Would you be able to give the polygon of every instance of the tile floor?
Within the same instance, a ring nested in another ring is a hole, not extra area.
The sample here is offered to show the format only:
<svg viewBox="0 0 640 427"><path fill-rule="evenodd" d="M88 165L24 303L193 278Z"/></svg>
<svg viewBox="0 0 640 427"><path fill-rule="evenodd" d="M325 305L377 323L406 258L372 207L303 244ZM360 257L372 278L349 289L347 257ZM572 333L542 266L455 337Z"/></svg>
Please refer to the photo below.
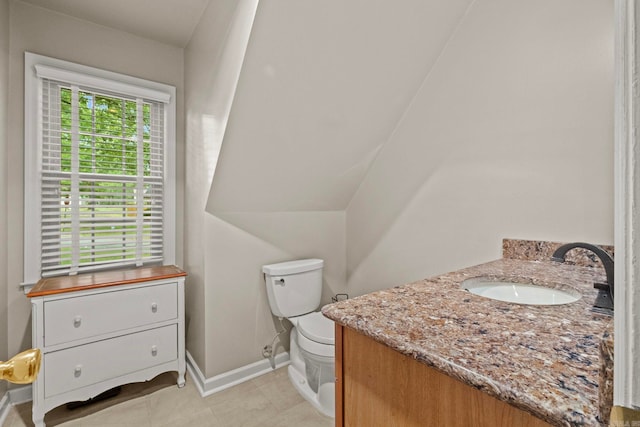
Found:
<svg viewBox="0 0 640 427"><path fill-rule="evenodd" d="M64 405L47 413L45 420L47 427L59 426L70 427L100 427L104 426L135 427L199 426L214 427L332 427L335 421L319 413L297 393L289 381L285 367L202 399L188 376L185 388L177 389L175 373L162 374L150 382L125 385L120 395L69 411ZM4 425L6 427L34 426L31 420L31 402L12 407Z"/></svg>

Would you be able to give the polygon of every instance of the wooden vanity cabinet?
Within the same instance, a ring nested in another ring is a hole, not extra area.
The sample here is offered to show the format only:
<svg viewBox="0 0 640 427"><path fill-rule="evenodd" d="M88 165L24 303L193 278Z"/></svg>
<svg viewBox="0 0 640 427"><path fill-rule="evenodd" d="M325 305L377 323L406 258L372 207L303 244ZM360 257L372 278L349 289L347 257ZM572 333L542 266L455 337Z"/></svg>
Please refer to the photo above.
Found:
<svg viewBox="0 0 640 427"><path fill-rule="evenodd" d="M350 328L336 324L336 427L431 427L472 427L551 427L547 422L442 373L392 349Z"/></svg>
<svg viewBox="0 0 640 427"><path fill-rule="evenodd" d="M185 384L184 281L185 272L173 266L162 266L43 279L27 295L31 298L33 346L42 350L42 363L40 372L33 386L33 421L36 427L44 427L44 416L46 412L62 404L74 401L84 401L119 385L150 380L162 372L177 371L179 388Z"/></svg>

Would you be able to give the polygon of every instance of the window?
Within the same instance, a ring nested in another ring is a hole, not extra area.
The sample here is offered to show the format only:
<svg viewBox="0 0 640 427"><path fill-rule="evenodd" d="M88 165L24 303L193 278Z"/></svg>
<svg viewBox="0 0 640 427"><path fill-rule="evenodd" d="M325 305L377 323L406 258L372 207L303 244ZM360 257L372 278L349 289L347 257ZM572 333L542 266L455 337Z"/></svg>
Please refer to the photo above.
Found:
<svg viewBox="0 0 640 427"><path fill-rule="evenodd" d="M174 263L174 168L171 161L174 157L175 91L172 87L31 54L25 56L25 282L30 283L44 277L119 267Z"/></svg>

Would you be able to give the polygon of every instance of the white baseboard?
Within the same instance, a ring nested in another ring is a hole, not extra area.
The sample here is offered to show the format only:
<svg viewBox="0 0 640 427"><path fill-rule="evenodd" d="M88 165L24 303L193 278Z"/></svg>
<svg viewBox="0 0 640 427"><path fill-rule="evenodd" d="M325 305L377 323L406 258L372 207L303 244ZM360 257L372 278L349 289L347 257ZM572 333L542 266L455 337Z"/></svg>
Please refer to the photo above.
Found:
<svg viewBox="0 0 640 427"><path fill-rule="evenodd" d="M25 386L14 388L8 391L9 396L11 405L16 405L32 401L32 385L25 385Z"/></svg>
<svg viewBox="0 0 640 427"><path fill-rule="evenodd" d="M12 405L11 404L8 391L4 393L4 394L0 400L0 426L4 425L4 423L8 415Z"/></svg>
<svg viewBox="0 0 640 427"><path fill-rule="evenodd" d="M6 391L0 400L0 426L4 425L4 421L5 422L10 410L13 405L24 403L32 400L32 389L31 385L21 387L12 389Z"/></svg>
<svg viewBox="0 0 640 427"><path fill-rule="evenodd" d="M194 382L201 396L205 397L272 371L273 369L268 359L263 360L220 374L210 378L205 378L198 366L188 351L186 351L187 367L190 377ZM289 364L289 355L286 351L275 356L275 368L279 368Z"/></svg>

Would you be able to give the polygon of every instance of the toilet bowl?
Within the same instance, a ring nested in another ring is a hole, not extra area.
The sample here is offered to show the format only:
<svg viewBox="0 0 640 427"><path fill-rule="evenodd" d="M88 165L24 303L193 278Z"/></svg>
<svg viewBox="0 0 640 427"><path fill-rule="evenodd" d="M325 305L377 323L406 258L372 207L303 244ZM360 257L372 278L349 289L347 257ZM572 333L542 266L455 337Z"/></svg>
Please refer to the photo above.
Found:
<svg viewBox="0 0 640 427"><path fill-rule="evenodd" d="M290 335L290 364L288 368L288 375L295 389L320 412L329 417L335 417L335 355L334 322L314 310L319 307L322 282L321 270L323 266L323 260L312 259L293 261L263 266L271 310L274 315L287 318L293 325Z"/></svg>
<svg viewBox="0 0 640 427"><path fill-rule="evenodd" d="M290 319L295 326L291 331L290 350L290 357L291 363L288 369L289 377L297 391L318 410L326 416L335 417L335 360L334 323L317 311L306 315Z"/></svg>

